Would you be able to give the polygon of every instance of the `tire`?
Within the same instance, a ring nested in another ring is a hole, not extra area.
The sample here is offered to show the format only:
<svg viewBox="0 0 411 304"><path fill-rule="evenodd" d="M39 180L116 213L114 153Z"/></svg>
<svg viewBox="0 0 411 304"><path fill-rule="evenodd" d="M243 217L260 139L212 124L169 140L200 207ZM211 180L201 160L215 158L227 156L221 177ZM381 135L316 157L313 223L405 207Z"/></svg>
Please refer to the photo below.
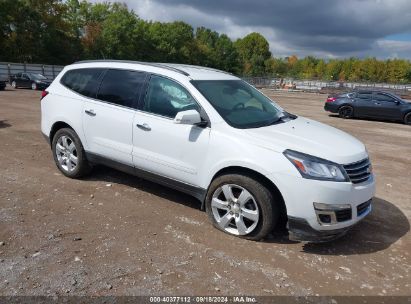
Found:
<svg viewBox="0 0 411 304"><path fill-rule="evenodd" d="M277 223L280 214L280 210L274 199L273 195L263 184L252 178L244 175L234 174L228 174L216 178L210 185L206 198L206 211L210 220L216 228L226 233L247 239L257 241L262 239L272 232ZM232 197L227 200L226 193ZM244 198L249 197L249 199L241 199L241 194Z"/></svg>
<svg viewBox="0 0 411 304"><path fill-rule="evenodd" d="M404 117L404 124L409 125L411 125L411 112L407 113Z"/></svg>
<svg viewBox="0 0 411 304"><path fill-rule="evenodd" d="M12 81L11 86L14 88L12 89L17 89L17 85L15 81Z"/></svg>
<svg viewBox="0 0 411 304"><path fill-rule="evenodd" d="M82 177L86 175L91 172L91 167L88 162L86 158L85 152L81 142L74 130L68 128L64 128L57 131L53 137L52 146L53 157L57 166L62 173L66 176L70 178L78 178Z"/></svg>
<svg viewBox="0 0 411 304"><path fill-rule="evenodd" d="M37 85L34 81L31 85L31 89L33 90L37 90Z"/></svg>
<svg viewBox="0 0 411 304"><path fill-rule="evenodd" d="M339 116L340 117L346 119L352 118L354 115L354 110L352 106L345 105L340 107L338 112Z"/></svg>

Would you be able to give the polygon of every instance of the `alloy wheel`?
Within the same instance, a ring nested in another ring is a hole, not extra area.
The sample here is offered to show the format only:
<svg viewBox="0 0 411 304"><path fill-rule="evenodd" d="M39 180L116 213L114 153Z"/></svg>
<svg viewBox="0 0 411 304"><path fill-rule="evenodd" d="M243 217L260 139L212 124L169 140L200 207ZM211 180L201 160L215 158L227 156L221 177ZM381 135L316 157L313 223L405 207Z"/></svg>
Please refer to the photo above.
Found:
<svg viewBox="0 0 411 304"><path fill-rule="evenodd" d="M31 86L32 90L36 90L37 88L37 87L36 83L33 82Z"/></svg>
<svg viewBox="0 0 411 304"><path fill-rule="evenodd" d="M13 80L12 84L11 84L14 89L17 87L16 84L15 80L14 82Z"/></svg>
<svg viewBox="0 0 411 304"><path fill-rule="evenodd" d="M211 202L211 207L214 218L218 226L222 229L231 234L238 235L246 235L252 232L256 227L259 221L259 209L256 200L250 192L241 186L233 184L225 184L216 189L213 195Z"/></svg>
<svg viewBox="0 0 411 304"><path fill-rule="evenodd" d="M344 118L348 118L352 117L353 111L353 109L351 107L347 106L340 109L340 116Z"/></svg>
<svg viewBox="0 0 411 304"><path fill-rule="evenodd" d="M55 152L59 163L62 168L67 172L71 172L75 170L77 166L78 162L78 158L77 149L74 142L70 137L66 135L62 135L62 136L58 138L56 145Z"/></svg>

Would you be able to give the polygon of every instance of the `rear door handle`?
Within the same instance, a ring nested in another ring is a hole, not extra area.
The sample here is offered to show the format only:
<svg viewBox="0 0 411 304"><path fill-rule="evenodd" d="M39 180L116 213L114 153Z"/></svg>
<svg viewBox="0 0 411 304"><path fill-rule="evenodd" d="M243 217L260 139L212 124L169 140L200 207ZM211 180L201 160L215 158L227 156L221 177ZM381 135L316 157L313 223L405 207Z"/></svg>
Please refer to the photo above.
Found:
<svg viewBox="0 0 411 304"><path fill-rule="evenodd" d="M89 115L90 116L96 116L96 114L93 109L89 109L91 110L85 110L85 113Z"/></svg>
<svg viewBox="0 0 411 304"><path fill-rule="evenodd" d="M146 123L142 123L144 124L137 124L136 126L141 129L145 131L151 131L151 127Z"/></svg>

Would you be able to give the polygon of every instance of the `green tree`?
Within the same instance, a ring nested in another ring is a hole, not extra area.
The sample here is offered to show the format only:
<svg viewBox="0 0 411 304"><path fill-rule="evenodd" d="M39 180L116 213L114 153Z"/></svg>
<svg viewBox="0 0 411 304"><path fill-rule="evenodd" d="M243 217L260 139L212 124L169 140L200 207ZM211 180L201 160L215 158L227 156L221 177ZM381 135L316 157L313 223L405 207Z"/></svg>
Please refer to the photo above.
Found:
<svg viewBox="0 0 411 304"><path fill-rule="evenodd" d="M243 74L249 76L260 76L266 74L266 68L265 61L271 58L271 53L269 49L269 43L261 34L257 33L251 33L243 38L239 39L235 42L235 46L239 54L241 62L243 66Z"/></svg>

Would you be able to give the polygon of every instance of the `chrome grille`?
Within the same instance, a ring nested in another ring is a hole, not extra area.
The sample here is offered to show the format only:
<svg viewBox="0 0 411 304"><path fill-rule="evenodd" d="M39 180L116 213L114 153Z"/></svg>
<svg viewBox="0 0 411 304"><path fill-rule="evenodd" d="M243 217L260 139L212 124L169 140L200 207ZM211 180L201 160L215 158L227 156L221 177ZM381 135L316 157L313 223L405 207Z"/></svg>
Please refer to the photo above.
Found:
<svg viewBox="0 0 411 304"><path fill-rule="evenodd" d="M368 158L365 159L361 161L349 164L343 166L352 183L355 184L361 183L369 179L371 174L371 166L370 162Z"/></svg>

